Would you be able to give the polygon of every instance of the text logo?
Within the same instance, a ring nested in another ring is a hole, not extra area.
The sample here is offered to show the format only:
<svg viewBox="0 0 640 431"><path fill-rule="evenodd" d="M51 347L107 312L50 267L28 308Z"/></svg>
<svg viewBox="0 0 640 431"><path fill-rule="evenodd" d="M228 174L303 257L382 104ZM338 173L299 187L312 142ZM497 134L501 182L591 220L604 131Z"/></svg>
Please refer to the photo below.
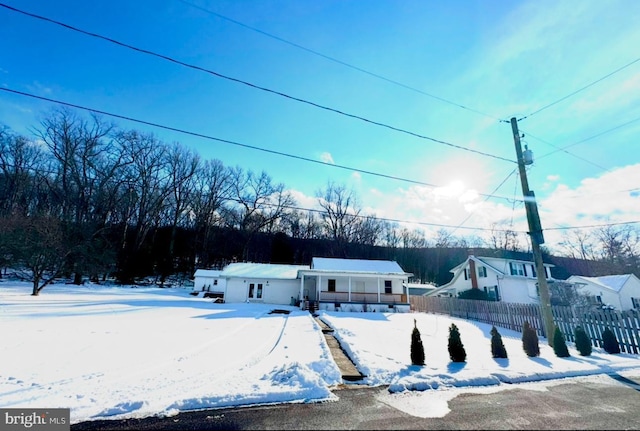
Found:
<svg viewBox="0 0 640 431"><path fill-rule="evenodd" d="M26 430L33 431L70 431L70 409L36 409L10 408L8 409L0 409L0 429L8 431Z"/></svg>

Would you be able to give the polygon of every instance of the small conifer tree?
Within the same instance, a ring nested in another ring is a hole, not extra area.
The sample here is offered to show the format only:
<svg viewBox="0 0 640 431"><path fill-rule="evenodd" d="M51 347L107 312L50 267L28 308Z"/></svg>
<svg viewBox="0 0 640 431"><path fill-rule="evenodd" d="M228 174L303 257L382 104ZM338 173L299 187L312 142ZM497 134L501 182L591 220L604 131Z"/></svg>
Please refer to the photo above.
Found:
<svg viewBox="0 0 640 431"><path fill-rule="evenodd" d="M421 365L421 366L425 364L425 357L424 348L421 339L421 335L417 327L416 319L414 319L414 327L412 332L411 343L411 361L413 365Z"/></svg>
<svg viewBox="0 0 640 431"><path fill-rule="evenodd" d="M577 326L574 331L576 348L579 352L581 356L590 356L592 352L592 346L591 341L589 337L585 331L581 326Z"/></svg>
<svg viewBox="0 0 640 431"><path fill-rule="evenodd" d="M522 337L523 347L524 350L529 357L537 357L540 353L538 336L534 328L531 327L528 321L525 321L523 325Z"/></svg>
<svg viewBox="0 0 640 431"><path fill-rule="evenodd" d="M448 349L451 361L454 362L465 362L466 358L466 352L464 348L463 344L461 340L459 331L456 325L452 323L449 329Z"/></svg>
<svg viewBox="0 0 640 431"><path fill-rule="evenodd" d="M553 342L553 348L556 356L561 357L569 357L570 355L566 343L564 336L562 332L558 326L556 326L554 331Z"/></svg>
<svg viewBox="0 0 640 431"><path fill-rule="evenodd" d="M494 325L490 331L491 335L491 349L493 358L507 358L507 352L502 340L501 335L498 331Z"/></svg>
<svg viewBox="0 0 640 431"><path fill-rule="evenodd" d="M620 349L619 344L614 334L609 328L605 328L602 334L603 342L603 347L607 353L614 354L620 353Z"/></svg>

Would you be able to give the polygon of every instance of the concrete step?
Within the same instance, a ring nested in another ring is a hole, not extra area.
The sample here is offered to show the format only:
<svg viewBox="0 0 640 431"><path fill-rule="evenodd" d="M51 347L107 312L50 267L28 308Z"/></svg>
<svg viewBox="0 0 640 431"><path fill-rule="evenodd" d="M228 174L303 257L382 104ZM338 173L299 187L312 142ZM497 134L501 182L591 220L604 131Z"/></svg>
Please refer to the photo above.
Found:
<svg viewBox="0 0 640 431"><path fill-rule="evenodd" d="M328 326L325 322L320 319L316 317L315 319L319 326L320 326L323 333L330 333L334 331L331 327Z"/></svg>

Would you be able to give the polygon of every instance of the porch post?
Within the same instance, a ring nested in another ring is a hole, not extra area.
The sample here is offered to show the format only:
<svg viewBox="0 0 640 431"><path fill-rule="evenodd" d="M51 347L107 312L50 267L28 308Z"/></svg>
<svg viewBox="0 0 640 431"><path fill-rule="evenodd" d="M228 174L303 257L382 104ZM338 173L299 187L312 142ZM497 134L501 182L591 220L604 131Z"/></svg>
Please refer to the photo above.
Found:
<svg viewBox="0 0 640 431"><path fill-rule="evenodd" d="M348 302L351 302L351 276L349 276L348 279Z"/></svg>
<svg viewBox="0 0 640 431"><path fill-rule="evenodd" d="M378 276L377 281L377 302L380 303L380 279Z"/></svg>
<svg viewBox="0 0 640 431"><path fill-rule="evenodd" d="M321 275L318 275L317 278L316 287L316 291L318 296L318 300L319 300L322 286L321 277Z"/></svg>
<svg viewBox="0 0 640 431"><path fill-rule="evenodd" d="M302 274L300 287L299 298L297 299L302 300L303 300L304 284L304 274ZM301 303L302 305L302 302Z"/></svg>

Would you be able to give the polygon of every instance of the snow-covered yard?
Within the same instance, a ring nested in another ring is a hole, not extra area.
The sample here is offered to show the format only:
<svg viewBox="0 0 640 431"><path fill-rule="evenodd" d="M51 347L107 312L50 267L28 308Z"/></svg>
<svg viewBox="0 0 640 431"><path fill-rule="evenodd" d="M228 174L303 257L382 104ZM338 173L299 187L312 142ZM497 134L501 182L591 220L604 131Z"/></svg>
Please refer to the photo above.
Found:
<svg viewBox="0 0 640 431"><path fill-rule="evenodd" d="M268 403L334 401L338 396L330 391L342 381L319 327L310 314L292 307L257 304L214 304L211 300L190 296L187 289L175 289L55 285L48 286L39 297L31 297L28 283L0 282L0 407L70 408L72 423L103 418L125 418L172 414L178 411ZM370 385L389 385L388 402L413 414L425 416L447 414L446 401L462 390L499 390L511 386L503 383L529 382L573 376L596 375L613 371L640 372L640 359L635 355L610 355L595 347L591 357L580 357L570 344L571 358L558 358L542 339L540 358L528 358L523 351L519 332L500 330L510 358L498 360L491 358L489 325L441 316L417 313L406 314L325 312L319 316L335 329L335 334L367 377L362 383ZM453 321L458 326L467 352L467 363L450 364L447 349L448 328ZM426 366L418 367L410 365L410 340L415 317L426 350ZM445 400L445 404L414 402L425 395ZM276 309L289 310L290 314L270 312Z"/></svg>

